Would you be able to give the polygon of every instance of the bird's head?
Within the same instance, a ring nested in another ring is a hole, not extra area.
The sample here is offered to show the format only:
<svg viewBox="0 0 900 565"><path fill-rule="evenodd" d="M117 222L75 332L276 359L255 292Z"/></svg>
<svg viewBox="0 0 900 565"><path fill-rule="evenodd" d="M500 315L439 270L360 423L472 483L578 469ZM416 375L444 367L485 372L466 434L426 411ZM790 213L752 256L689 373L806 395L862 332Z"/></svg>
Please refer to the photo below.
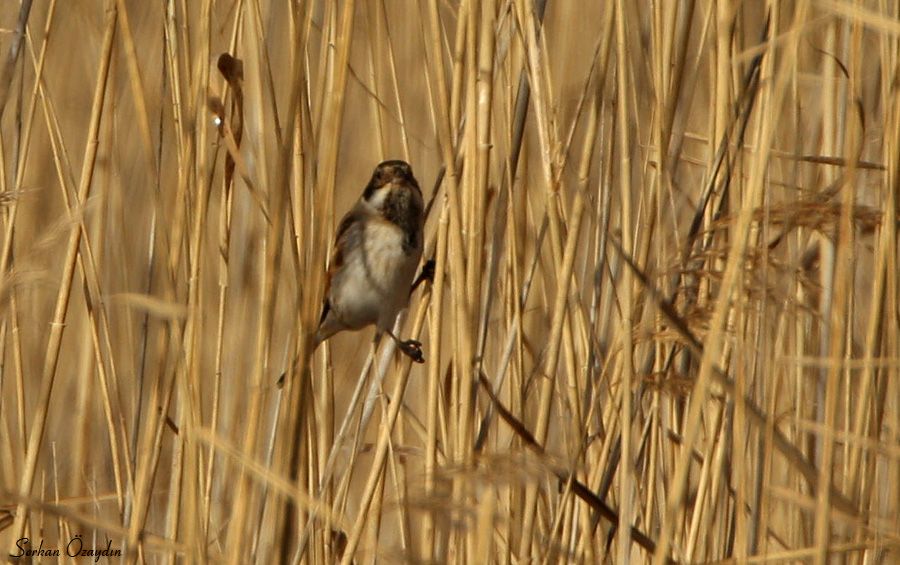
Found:
<svg viewBox="0 0 900 565"><path fill-rule="evenodd" d="M377 209L381 209L391 194L397 191L415 193L417 197L421 199L421 191L417 181L413 174L411 166L407 162L400 160L389 160L381 163L376 167L370 180L363 193L363 199Z"/></svg>

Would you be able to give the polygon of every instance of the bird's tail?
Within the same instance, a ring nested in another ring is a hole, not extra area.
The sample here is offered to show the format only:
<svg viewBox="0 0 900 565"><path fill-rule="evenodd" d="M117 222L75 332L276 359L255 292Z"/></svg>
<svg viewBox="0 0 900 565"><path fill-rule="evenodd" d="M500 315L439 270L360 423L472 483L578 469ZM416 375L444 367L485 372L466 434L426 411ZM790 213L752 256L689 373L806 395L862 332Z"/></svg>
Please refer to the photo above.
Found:
<svg viewBox="0 0 900 565"><path fill-rule="evenodd" d="M321 325L312 338L310 346L307 350L310 356L312 355L321 343L333 335L337 331L333 331L327 334L323 333L323 329ZM282 388L290 368L282 373L276 383L278 388ZM300 359L300 355L299 351L297 355L293 360L290 367L295 370L299 363Z"/></svg>

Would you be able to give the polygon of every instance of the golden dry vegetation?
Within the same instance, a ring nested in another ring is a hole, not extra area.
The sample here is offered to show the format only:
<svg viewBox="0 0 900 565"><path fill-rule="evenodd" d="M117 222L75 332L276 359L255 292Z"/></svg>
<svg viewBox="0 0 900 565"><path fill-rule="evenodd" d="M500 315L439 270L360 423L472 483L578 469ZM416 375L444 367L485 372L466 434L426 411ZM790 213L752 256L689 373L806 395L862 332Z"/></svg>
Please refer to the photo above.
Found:
<svg viewBox="0 0 900 565"><path fill-rule="evenodd" d="M6 554L21 555L21 540L63 550L80 533L84 548L117 548L128 562L385 562L518 563L735 562L896 563L900 558L900 283L898 264L900 161L900 4L895 0L713 0L580 2L573 0L164 0L19 0L0 3L0 224L0 541ZM387 342L371 347L372 330L341 334L311 353L335 220L355 202L375 164L388 157L410 160L431 205L425 254L437 260L436 277L413 294L401 332L421 338L428 362L413 366Z"/></svg>

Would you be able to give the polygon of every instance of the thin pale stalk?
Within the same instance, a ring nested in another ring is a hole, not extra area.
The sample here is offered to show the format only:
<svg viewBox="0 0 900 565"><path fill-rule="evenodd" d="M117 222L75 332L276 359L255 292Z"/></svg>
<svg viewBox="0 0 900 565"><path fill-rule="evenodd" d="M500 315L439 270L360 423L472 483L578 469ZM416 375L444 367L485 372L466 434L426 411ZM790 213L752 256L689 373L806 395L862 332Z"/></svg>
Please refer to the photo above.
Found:
<svg viewBox="0 0 900 565"><path fill-rule="evenodd" d="M72 229L68 239L59 290L49 336L39 392L20 483L19 493L24 499L30 495L34 480L41 445L47 421L50 402L60 350L82 231L77 226ZM97 152L100 121L102 117L108 76L116 27L116 10L111 6L107 13L103 44L100 53L100 64L91 109L90 123L78 192L79 201L85 202L90 192ZM11 540L23 537L28 513L24 503L18 503ZM9 552L17 551L14 542Z"/></svg>

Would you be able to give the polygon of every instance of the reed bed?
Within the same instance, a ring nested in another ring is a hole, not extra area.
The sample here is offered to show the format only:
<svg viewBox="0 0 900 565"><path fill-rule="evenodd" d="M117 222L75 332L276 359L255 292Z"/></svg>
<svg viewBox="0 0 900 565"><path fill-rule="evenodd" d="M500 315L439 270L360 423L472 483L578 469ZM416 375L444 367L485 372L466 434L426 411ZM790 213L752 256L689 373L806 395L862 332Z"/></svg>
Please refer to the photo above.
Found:
<svg viewBox="0 0 900 565"><path fill-rule="evenodd" d="M900 561L900 202L900 4L897 0L683 1L437 0L239 0L91 1L23 0L0 5L0 198L2 221L0 270L0 542L13 559L33 550L111 550L98 558L146 562L417 563L895 563ZM429 203L425 257L437 260L434 280L416 290L399 324L424 344L426 364L415 365L369 331L341 334L312 351L336 220L354 204L377 162L392 157L410 161Z"/></svg>

